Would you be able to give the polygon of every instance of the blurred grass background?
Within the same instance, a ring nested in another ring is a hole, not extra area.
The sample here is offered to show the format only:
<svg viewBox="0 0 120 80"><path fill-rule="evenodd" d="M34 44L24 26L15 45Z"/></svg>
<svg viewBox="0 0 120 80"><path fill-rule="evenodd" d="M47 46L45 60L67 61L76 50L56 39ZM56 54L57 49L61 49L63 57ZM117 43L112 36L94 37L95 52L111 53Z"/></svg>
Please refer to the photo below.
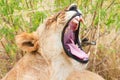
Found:
<svg viewBox="0 0 120 80"><path fill-rule="evenodd" d="M83 13L84 18L86 22L86 27L85 25L81 25L81 38L87 37L91 41L95 41L98 43L94 46L89 46L84 48L86 52L91 52L90 57L90 62L88 66L88 69L102 76L107 80L120 80L120 0L0 0L0 79L8 72L19 59L23 56L24 52L18 49L15 43L14 37L18 34L25 31L26 32L31 32L36 30L40 23L42 23L45 18L54 14L65 7L71 4L72 3L77 3L79 8Z"/></svg>

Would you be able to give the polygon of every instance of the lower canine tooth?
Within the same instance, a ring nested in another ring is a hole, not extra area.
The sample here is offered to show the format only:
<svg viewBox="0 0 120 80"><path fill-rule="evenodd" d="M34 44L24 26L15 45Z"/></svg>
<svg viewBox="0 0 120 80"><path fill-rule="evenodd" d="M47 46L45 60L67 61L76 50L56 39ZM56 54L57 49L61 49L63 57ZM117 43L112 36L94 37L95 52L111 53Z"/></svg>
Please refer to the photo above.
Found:
<svg viewBox="0 0 120 80"><path fill-rule="evenodd" d="M88 53L88 58L90 55L90 50Z"/></svg>

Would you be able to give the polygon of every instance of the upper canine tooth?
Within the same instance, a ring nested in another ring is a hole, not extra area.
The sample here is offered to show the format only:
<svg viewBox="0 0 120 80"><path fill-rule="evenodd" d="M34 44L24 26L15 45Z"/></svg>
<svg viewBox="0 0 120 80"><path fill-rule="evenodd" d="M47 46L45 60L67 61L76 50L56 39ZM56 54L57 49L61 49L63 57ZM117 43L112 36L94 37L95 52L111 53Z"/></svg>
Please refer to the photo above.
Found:
<svg viewBox="0 0 120 80"><path fill-rule="evenodd" d="M72 21L75 23L80 23L75 19Z"/></svg>
<svg viewBox="0 0 120 80"><path fill-rule="evenodd" d="M79 18L81 17L77 16L74 18L77 19L79 22Z"/></svg>
<svg viewBox="0 0 120 80"><path fill-rule="evenodd" d="M73 18L76 19L78 22L80 17L78 16L77 16Z"/></svg>

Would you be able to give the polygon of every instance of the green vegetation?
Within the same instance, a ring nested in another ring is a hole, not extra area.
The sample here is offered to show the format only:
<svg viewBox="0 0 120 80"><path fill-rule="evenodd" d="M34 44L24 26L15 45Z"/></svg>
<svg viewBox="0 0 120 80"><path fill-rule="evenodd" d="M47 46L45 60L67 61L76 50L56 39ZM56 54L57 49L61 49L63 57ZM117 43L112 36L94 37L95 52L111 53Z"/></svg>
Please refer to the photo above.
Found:
<svg viewBox="0 0 120 80"><path fill-rule="evenodd" d="M91 53L91 57L90 64L88 67L88 69L101 75L107 80L116 80L120 79L120 58L119 60L120 54L120 42L119 44L120 36L120 0L0 0L0 62L1 60L0 67L0 78L4 76L4 75L11 67L8 66L13 66L16 61L21 57L24 52L20 51L15 44L15 35L16 35L22 32L31 32L36 30L40 23L42 23L45 18L57 12L72 3L77 3L79 8L83 13L84 18L86 22L86 25L82 25L81 28L81 37L88 37L91 41L93 40L97 42L97 45L93 46L89 46L85 48L86 52L90 51Z"/></svg>

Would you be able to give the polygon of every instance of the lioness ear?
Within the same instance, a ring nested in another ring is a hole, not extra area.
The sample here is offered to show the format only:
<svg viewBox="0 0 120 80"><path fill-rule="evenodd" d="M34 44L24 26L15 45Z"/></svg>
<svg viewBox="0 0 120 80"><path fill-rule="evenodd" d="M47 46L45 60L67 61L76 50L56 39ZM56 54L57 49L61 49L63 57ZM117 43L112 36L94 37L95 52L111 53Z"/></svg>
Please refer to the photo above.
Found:
<svg viewBox="0 0 120 80"><path fill-rule="evenodd" d="M17 46L24 51L29 52L37 51L39 46L38 45L38 38L36 34L37 33L25 33L25 32L21 34L16 36L16 38L15 36Z"/></svg>

